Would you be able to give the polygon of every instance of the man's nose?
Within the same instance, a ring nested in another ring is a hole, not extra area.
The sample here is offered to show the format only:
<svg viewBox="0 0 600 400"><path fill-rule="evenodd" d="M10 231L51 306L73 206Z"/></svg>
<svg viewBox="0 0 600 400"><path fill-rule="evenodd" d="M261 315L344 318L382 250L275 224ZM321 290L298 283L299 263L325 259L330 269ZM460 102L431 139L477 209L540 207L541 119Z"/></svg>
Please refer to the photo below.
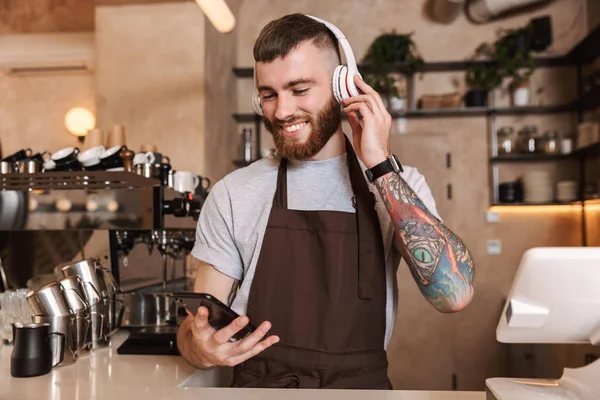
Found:
<svg viewBox="0 0 600 400"><path fill-rule="evenodd" d="M295 114L296 107L294 99L290 96L281 95L277 99L277 105L275 113L276 118L281 121L285 121Z"/></svg>

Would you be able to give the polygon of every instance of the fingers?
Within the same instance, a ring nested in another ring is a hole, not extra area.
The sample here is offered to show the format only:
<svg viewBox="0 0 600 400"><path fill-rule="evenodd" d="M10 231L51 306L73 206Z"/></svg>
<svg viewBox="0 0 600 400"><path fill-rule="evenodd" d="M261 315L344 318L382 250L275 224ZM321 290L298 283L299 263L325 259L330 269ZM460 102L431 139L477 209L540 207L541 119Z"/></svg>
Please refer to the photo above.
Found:
<svg viewBox="0 0 600 400"><path fill-rule="evenodd" d="M362 133L362 128L357 112L350 112L346 115L348 115L348 122L353 132L353 133L358 134Z"/></svg>
<svg viewBox="0 0 600 400"><path fill-rule="evenodd" d="M375 102L377 103L378 107L382 113L386 114L387 110L379 93L372 88L359 76L355 74L354 78L354 82L358 89L364 93L373 97Z"/></svg>
<svg viewBox="0 0 600 400"><path fill-rule="evenodd" d="M362 94L364 95L354 96L344 100L343 105L347 106L355 103L362 102L369 105L371 112L376 113L381 113L383 112L381 108L382 104L381 103L381 107L373 95ZM377 93L375 97L380 97Z"/></svg>
<svg viewBox="0 0 600 400"><path fill-rule="evenodd" d="M266 339L256 344L248 351L237 356L232 357L228 361L229 366L234 366L243 362L255 356L279 341L279 336L272 335Z"/></svg>
<svg viewBox="0 0 600 400"><path fill-rule="evenodd" d="M243 315L233 320L230 324L214 333L213 338L216 343L220 344L224 344L229 342L231 338L248 324L249 320L247 316Z"/></svg>
<svg viewBox="0 0 600 400"><path fill-rule="evenodd" d="M364 121L374 118L374 115L370 108L366 103L362 102L355 102L343 108L343 111L348 115L353 112L359 111Z"/></svg>
<svg viewBox="0 0 600 400"><path fill-rule="evenodd" d="M207 307L200 306L196 314L192 323L192 331L198 334L210 328L212 329L208 322L208 317L209 313Z"/></svg>
<svg viewBox="0 0 600 400"><path fill-rule="evenodd" d="M265 321L252 333L243 339L236 343L236 348L239 354L243 354L251 350L268 332L271 328L271 322Z"/></svg>

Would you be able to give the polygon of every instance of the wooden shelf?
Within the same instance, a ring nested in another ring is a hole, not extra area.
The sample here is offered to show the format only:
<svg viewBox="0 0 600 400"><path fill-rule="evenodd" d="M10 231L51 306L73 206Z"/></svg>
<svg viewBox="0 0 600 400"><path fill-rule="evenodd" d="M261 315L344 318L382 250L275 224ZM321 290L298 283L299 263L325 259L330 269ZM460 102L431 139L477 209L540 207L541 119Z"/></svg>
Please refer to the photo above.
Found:
<svg viewBox="0 0 600 400"><path fill-rule="evenodd" d="M423 66L422 70L418 71L417 74L421 72L450 72L463 71L473 65L488 65L494 63L491 61L465 61L442 61L426 62ZM564 66L573 64L571 60L565 56L558 56L556 57L548 57L536 58L534 61L538 67ZM233 70L234 75L239 78L253 78L253 67L234 67ZM387 70L390 72L408 73L408 64L404 63L393 63L388 66ZM363 64L357 64L358 68L361 73L368 73L370 69L369 65Z"/></svg>
<svg viewBox="0 0 600 400"><path fill-rule="evenodd" d="M494 114L506 116L515 115L536 115L553 114L563 112L569 112L575 110L577 104L573 103L562 105L540 106L506 107L497 108L491 107L467 107L439 109L418 109L402 111L390 112L390 115L394 118L409 118L413 119L424 118L441 118L464 117L480 117ZM261 119L263 118L252 112L247 114L233 114L232 116L236 122L255 122L257 118ZM342 118L346 119L345 114Z"/></svg>
<svg viewBox="0 0 600 400"><path fill-rule="evenodd" d="M490 109L490 114L502 115L506 116L513 115L538 115L551 114L575 111L577 108L577 102L574 101L566 104L558 105L536 106L507 107L495 108Z"/></svg>
<svg viewBox="0 0 600 400"><path fill-rule="evenodd" d="M600 157L600 142L574 151L568 154L525 154L521 153L505 154L490 158L490 163L511 162L542 162L566 159L585 159L595 157Z"/></svg>
<svg viewBox="0 0 600 400"><path fill-rule="evenodd" d="M542 162L558 160L568 158L572 158L570 154L532 154L517 153L513 154L503 154L496 157L489 158L491 163L510 162Z"/></svg>
<svg viewBox="0 0 600 400"><path fill-rule="evenodd" d="M539 203L494 203L490 206L495 207L514 207L543 206L564 206L581 205L581 200L577 200L572 202L561 202Z"/></svg>

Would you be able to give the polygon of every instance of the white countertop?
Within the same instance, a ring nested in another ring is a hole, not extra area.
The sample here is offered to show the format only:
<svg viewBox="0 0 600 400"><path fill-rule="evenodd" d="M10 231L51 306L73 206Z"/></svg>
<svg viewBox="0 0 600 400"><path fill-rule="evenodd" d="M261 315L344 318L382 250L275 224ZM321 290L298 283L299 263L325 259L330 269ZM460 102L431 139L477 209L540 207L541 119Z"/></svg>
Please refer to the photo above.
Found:
<svg viewBox="0 0 600 400"><path fill-rule="evenodd" d="M116 349L127 337L126 330L114 336L110 347L96 350L89 355L79 358L75 364L55 368L47 375L30 378L13 378L10 374L10 358L13 346L0 346L0 399L16 399L110 400L126 399L131 400L152 400L156 399L199 400L220 400L233 398L239 396L244 399L279 400L283 398L290 400L310 398L312 400L345 400L364 399L368 396L369 400L485 400L485 392L398 391L368 391L368 395L362 390L320 390L316 394L314 389L247 389L220 387L198 387L204 385L213 385L220 380L227 379L228 370L199 371L188 365L180 356L133 355L118 355Z"/></svg>

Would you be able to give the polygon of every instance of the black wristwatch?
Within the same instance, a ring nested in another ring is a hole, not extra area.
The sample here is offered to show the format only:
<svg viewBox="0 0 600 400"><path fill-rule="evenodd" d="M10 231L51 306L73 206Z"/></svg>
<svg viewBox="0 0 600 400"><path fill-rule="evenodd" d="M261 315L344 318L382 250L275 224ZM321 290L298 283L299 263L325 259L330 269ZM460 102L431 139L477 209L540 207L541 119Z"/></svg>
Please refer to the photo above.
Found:
<svg viewBox="0 0 600 400"><path fill-rule="evenodd" d="M400 173L404 171L400 162L398 158L393 153L384 161L365 171L365 173L370 183L372 183L380 177L390 172Z"/></svg>

